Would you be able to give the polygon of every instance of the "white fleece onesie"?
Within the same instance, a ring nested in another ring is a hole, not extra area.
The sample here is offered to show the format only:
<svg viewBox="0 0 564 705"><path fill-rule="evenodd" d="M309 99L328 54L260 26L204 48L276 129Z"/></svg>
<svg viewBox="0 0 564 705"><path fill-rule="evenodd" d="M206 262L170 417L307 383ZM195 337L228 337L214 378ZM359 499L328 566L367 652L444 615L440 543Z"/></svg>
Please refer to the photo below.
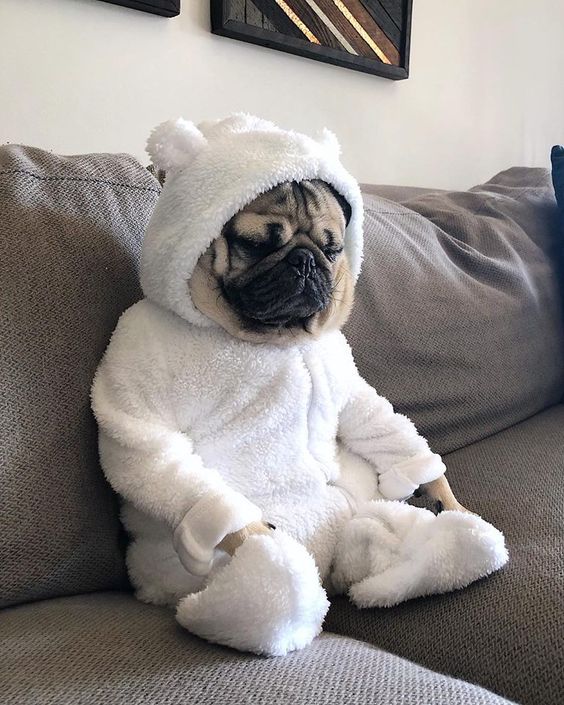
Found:
<svg viewBox="0 0 564 705"><path fill-rule="evenodd" d="M362 258L362 200L357 184L340 163L337 140L326 131L319 142L246 115L237 115L198 127L182 120L160 126L149 139L149 150L157 166L167 169L167 180L145 236L141 279L146 298L123 313L95 379L91 395L99 429L101 464L110 483L124 500L123 519L133 539L128 552L128 570L141 600L178 606L178 621L209 640L260 653L282 654L305 645L320 631L328 602L319 580L350 596L360 606L388 606L410 597L458 588L500 567L507 558L502 534L478 517L451 511L440 515L388 500L404 500L421 484L438 478L446 468L407 418L400 415L358 375L349 346L339 331L288 347L238 341L194 308L189 295L189 279L197 261L228 220L245 204L282 181L320 178L332 184L350 202L353 214L345 235L345 247L355 278ZM262 518L278 527L270 535L249 538L231 559L215 548L226 535Z"/></svg>

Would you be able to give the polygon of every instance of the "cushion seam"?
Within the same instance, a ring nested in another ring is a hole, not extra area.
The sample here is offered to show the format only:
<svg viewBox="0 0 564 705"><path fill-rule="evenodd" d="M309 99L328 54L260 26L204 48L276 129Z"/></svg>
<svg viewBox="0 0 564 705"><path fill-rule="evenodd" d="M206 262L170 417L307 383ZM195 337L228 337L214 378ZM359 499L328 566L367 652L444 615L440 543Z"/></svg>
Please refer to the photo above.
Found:
<svg viewBox="0 0 564 705"><path fill-rule="evenodd" d="M399 215L403 216L408 215L412 215L421 217L425 217L416 211L406 208L407 212L399 211L376 211L366 208L366 211L368 211L372 214L377 215Z"/></svg>
<svg viewBox="0 0 564 705"><path fill-rule="evenodd" d="M522 419L491 433L465 444L442 452L441 457L446 461L450 455L479 444L489 439L493 438L521 425L542 414L555 408L563 405L562 401L557 401L545 406ZM448 471L448 464L447 466L447 473Z"/></svg>
<svg viewBox="0 0 564 705"><path fill-rule="evenodd" d="M56 177L42 176L26 170L20 169L15 169L13 170L8 170L0 171L0 176L6 176L18 174L29 176L38 180L47 181L67 181L76 182L97 183L112 186L120 186L136 190L152 192L160 195L160 189L156 188L141 186L92 177Z"/></svg>
<svg viewBox="0 0 564 705"><path fill-rule="evenodd" d="M414 215L434 222L431 216L427 216L412 208L407 204L399 204L406 211L375 211L365 206L365 209L374 215L401 215L399 216ZM538 185L521 187L518 192L512 200L517 200L526 193L544 186L540 181ZM472 213L472 215L480 215L484 210L492 201L496 201L496 194L489 194L476 212ZM469 191L460 193L476 193L470 190Z"/></svg>

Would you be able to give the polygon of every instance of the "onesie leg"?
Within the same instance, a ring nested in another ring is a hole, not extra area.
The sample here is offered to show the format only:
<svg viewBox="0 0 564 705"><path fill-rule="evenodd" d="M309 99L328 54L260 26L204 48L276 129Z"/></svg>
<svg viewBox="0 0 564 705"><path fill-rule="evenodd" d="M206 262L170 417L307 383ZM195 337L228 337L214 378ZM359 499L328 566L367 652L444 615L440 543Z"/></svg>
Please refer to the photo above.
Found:
<svg viewBox="0 0 564 705"><path fill-rule="evenodd" d="M138 537L129 545L127 553L127 563L128 573L132 583L136 589L136 598L142 601L160 605L175 606L180 598L191 592L201 590L204 585L204 580L187 572L181 563L173 547L171 537L159 536L154 538Z"/></svg>
<svg viewBox="0 0 564 705"><path fill-rule="evenodd" d="M462 587L501 568L508 560L503 534L476 515L449 510L436 516L430 511L398 502L374 501L365 504L343 528L337 544L331 581L340 591L348 593L354 603L361 607L389 607L411 598L450 591Z"/></svg>
<svg viewBox="0 0 564 705"><path fill-rule="evenodd" d="M312 557L303 546L278 529L270 534L251 536L239 547L230 562L211 575L207 586L200 592L186 596L178 603L177 620L191 632L213 642L264 655L282 655L307 645L320 633L325 615L329 606L326 595L320 584L319 575Z"/></svg>

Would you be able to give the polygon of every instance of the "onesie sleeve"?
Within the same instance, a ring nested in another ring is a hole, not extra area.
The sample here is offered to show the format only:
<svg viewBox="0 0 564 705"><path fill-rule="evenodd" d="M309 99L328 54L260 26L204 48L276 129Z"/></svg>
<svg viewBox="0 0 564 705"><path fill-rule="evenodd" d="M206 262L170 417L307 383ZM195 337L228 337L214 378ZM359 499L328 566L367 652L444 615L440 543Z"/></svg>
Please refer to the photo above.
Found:
<svg viewBox="0 0 564 705"><path fill-rule="evenodd" d="M190 436L179 429L173 414L152 392L149 384L143 385L143 373L136 369L135 360L127 365L122 356L112 354L113 340L95 376L91 394L92 406L99 428L99 443L101 463L107 479L116 492L143 512L169 525L173 532L175 548L185 567L192 573L205 574L209 569L215 548L225 536L261 519L262 511L240 493L228 487L216 469L207 467L195 450Z"/></svg>
<svg viewBox="0 0 564 705"><path fill-rule="evenodd" d="M372 464L378 476L378 489L385 498L393 500L409 498L420 485L432 481L445 473L445 466L440 456L431 451L426 440L418 433L414 424L405 416L395 412L390 402L381 396L364 380L359 376L355 369L351 391L339 419L339 439L351 451L359 455Z"/></svg>

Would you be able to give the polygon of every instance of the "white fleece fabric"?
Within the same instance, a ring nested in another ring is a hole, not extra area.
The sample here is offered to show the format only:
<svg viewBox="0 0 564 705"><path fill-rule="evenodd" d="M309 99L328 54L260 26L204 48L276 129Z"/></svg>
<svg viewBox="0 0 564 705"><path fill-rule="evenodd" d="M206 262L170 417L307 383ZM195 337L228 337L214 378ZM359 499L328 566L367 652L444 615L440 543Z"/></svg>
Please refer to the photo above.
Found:
<svg viewBox="0 0 564 705"><path fill-rule="evenodd" d="M385 500L405 500L421 484L440 477L446 467L406 417L400 415L359 376L349 346L340 331L288 346L247 343L234 338L195 309L189 295L189 280L198 258L220 233L223 225L257 195L284 181L320 178L332 184L351 204L352 216L345 235L345 249L357 277L362 259L362 201L358 185L340 163L336 138L326 131L317 141L247 115L238 115L199 127L180 119L155 129L147 146L157 167L168 169L165 186L147 230L143 251L141 279L146 298L123 313L97 372L92 391L92 404L99 426L100 459L109 482L124 500L122 518L133 539L128 552L128 570L141 600L178 606L178 620L194 632L212 641L263 654L283 654L306 645L320 630L328 605L320 580L348 593L359 606L390 605L415 596L458 588L501 567L507 558L502 534L478 517L452 512L436 517L428 511ZM269 535L248 539L231 560L216 547L226 535L262 518L278 527Z"/></svg>
<svg viewBox="0 0 564 705"><path fill-rule="evenodd" d="M319 633L329 604L313 559L304 547L282 531L278 530L270 536L252 536L240 547L231 561L219 570L206 588L181 599L177 609L177 620L192 632L211 641L265 655L282 655L305 646Z"/></svg>

